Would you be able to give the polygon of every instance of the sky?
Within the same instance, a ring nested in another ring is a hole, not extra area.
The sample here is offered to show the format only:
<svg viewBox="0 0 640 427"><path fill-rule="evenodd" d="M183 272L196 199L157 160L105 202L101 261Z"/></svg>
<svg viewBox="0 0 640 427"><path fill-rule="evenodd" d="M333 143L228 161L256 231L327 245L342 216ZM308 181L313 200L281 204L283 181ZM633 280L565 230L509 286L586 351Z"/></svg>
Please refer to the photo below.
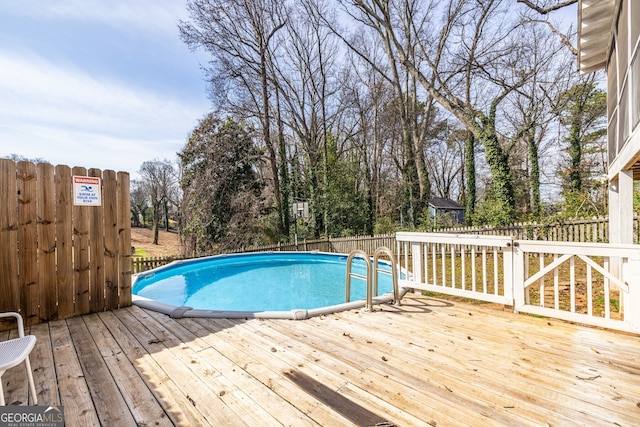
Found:
<svg viewBox="0 0 640 427"><path fill-rule="evenodd" d="M14 154L31 159L38 158L53 163L130 172L134 179L143 162L151 160L174 160L186 142L188 135L211 108L202 66L207 63L207 56L201 52L191 52L179 37L177 22L188 18L184 0L0 0L0 158ZM565 14L575 23L575 8L568 8L557 14Z"/></svg>
<svg viewBox="0 0 640 427"><path fill-rule="evenodd" d="M15 154L31 159L39 158L51 163L130 172L134 178L142 163L149 160L175 160L177 152L182 149L189 134L211 108L202 66L208 61L204 53L191 51L180 39L177 23L188 18L184 0L0 0L0 158Z"/></svg>

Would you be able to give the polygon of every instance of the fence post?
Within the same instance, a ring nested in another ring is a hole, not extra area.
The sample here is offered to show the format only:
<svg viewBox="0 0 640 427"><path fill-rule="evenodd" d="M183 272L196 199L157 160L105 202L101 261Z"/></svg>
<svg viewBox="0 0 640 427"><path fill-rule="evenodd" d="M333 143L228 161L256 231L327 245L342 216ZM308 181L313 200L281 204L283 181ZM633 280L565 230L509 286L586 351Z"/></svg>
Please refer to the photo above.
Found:
<svg viewBox="0 0 640 427"><path fill-rule="evenodd" d="M46 163L38 163L37 168L37 183L38 189L37 210L38 224L37 228L39 253L38 260L38 281L40 288L40 299L39 322L58 320L58 296L56 273L56 220L54 170L53 165Z"/></svg>
<svg viewBox="0 0 640 427"><path fill-rule="evenodd" d="M20 302L23 316L27 325L37 324L39 320L39 302L38 257L37 228L37 214L36 210L37 198L37 190L36 167L34 163L20 160L17 164L18 229L19 276Z"/></svg>
<svg viewBox="0 0 640 427"><path fill-rule="evenodd" d="M18 253L18 232L16 166L15 162L7 159L0 159L0 283L0 311L18 311L20 307L20 299L18 277L19 272Z"/></svg>
<svg viewBox="0 0 640 427"><path fill-rule="evenodd" d="M71 169L65 165L56 165L55 170L56 206L56 241L57 263L57 272L56 276L58 293L58 318L63 319L73 316L74 310L73 300L74 296L73 273L72 244L73 244L72 205L72 186Z"/></svg>
<svg viewBox="0 0 640 427"><path fill-rule="evenodd" d="M128 173L124 172L117 172L117 218L119 226L119 280L118 299L119 307L126 307L132 305L132 294L131 281L132 277L131 250L131 233L130 210L130 178Z"/></svg>
<svg viewBox="0 0 640 427"><path fill-rule="evenodd" d="M90 312L99 312L105 310L105 282L104 278L105 268L105 233L104 210L104 201L98 206L91 206L90 211L89 238L91 259L90 272L91 276L90 285ZM100 178L103 186L102 170L93 168L88 170L88 176Z"/></svg>

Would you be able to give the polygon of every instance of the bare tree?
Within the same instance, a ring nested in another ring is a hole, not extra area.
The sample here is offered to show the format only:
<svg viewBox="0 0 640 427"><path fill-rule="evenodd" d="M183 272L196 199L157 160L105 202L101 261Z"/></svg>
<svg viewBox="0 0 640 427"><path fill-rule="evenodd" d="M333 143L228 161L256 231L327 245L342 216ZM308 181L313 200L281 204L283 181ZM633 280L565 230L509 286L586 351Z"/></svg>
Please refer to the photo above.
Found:
<svg viewBox="0 0 640 427"><path fill-rule="evenodd" d="M486 159L492 174L492 185L493 204L496 214L492 216L495 222L512 222L515 216L513 184L507 153L504 149L497 128L499 124L499 107L504 100L523 86L532 74L531 64L520 61L529 52L518 43L524 34L519 21L508 17L504 2L499 0L478 1L450 0L443 5L439 2L431 2L418 9L411 0L354 0L353 4L361 13L361 22L366 22L377 29L381 43L388 43L395 62L403 66L433 99L457 118L475 137L483 146ZM436 25L434 17L439 13L441 25Z"/></svg>
<svg viewBox="0 0 640 427"><path fill-rule="evenodd" d="M150 199L153 216L153 221L152 225L153 233L153 244L158 245L159 229L159 225L162 213L168 222L168 203L170 196L173 192L173 188L178 183L175 169L173 165L170 161L166 159L162 161L158 160L148 161L144 162L141 166L139 172L147 193Z"/></svg>
<svg viewBox="0 0 640 427"><path fill-rule="evenodd" d="M407 214L409 221L413 224L414 220L428 204L431 190L428 171L424 155L424 147L429 129L433 124L432 108L434 104L433 99L429 94L420 93L420 85L414 75L398 61L396 43L402 43L403 50L407 56L417 63L421 61L415 38L421 36L421 29L414 34L405 32L402 40L394 38L385 24L374 16L364 13L359 13L349 6L363 7L363 3L355 1L350 3L343 2L344 9L354 21L363 26L354 31L355 36L350 39L334 24L326 20L327 25L370 67L381 75L394 91L396 99L396 106L402 133L402 159L400 163L403 179L403 197L402 208ZM423 8L424 4L416 0L403 3L404 11L398 14L398 21L409 25L408 20L420 16L418 25L426 25L432 7ZM377 54L371 55L370 44L379 45L384 52L384 58Z"/></svg>
<svg viewBox="0 0 640 427"><path fill-rule="evenodd" d="M402 192L402 185L398 185L394 175L388 173L389 169L395 169L395 164L391 160L389 154L397 151L392 147L396 140L393 123L396 116L395 109L386 107L392 105L395 97L392 87L376 72L370 68L358 63L358 58L349 53L351 68L349 81L342 93L343 104L347 107L346 116L351 118L352 124L345 137L349 140L353 148L358 154L362 168L363 179L367 194L368 221L367 232L373 232L377 219L381 215L387 215L384 205L390 203L394 208L403 204L398 197Z"/></svg>
<svg viewBox="0 0 640 427"><path fill-rule="evenodd" d="M134 226L146 226L146 215L149 208L149 196L146 191L147 188L143 181L137 180L132 180L130 184L131 213L134 222Z"/></svg>
<svg viewBox="0 0 640 427"><path fill-rule="evenodd" d="M192 48L204 48L213 58L208 70L214 99L244 120L255 120L261 132L263 144L267 152L267 157L270 167L272 187L276 208L279 213L278 220L278 229L280 233L285 233L285 219L288 201L282 199L282 191L280 181L280 173L287 170L280 167L279 163L287 160L278 158L284 151L277 144L282 141L279 137L274 138L271 131L272 117L273 77L270 73L273 51L275 47L276 35L287 23L287 13L284 2L277 0L227 0L223 4L215 0L188 0L187 7L191 17L189 22L183 21L179 24L182 40Z"/></svg>
<svg viewBox="0 0 640 427"><path fill-rule="evenodd" d="M505 111L505 122L511 125L510 147L512 160L512 167L515 171L516 184L521 190L520 198L516 193L516 204L520 205L523 212L531 213L533 219L539 220L543 212L541 188L543 171L542 163L549 144L556 141L549 135L549 129L558 123L554 105L557 94L566 89L577 76L572 73L575 59L564 48L551 33L543 27L528 25L531 36L521 43L528 48L529 55L525 60L530 61L534 72L527 83L513 96L508 99ZM548 166L556 162L552 159L546 159L547 170L552 169Z"/></svg>
<svg viewBox="0 0 640 427"><path fill-rule="evenodd" d="M539 13L545 15L549 13L560 9L578 2L578 0L552 1L553 2L546 1L536 2L528 0L517 0L518 3L522 3ZM542 3L542 5L539 4Z"/></svg>
<svg viewBox="0 0 640 427"><path fill-rule="evenodd" d="M278 51L278 61L272 62L275 77L274 82L281 100L284 121L305 154L308 190L314 235L327 234L329 211L330 207L326 201L326 190L328 183L328 161L327 142L340 107L335 102L339 85L337 75L329 72L336 69L336 45L325 28L320 25L318 11L322 4L304 0L290 11L290 17Z"/></svg>
<svg viewBox="0 0 640 427"><path fill-rule="evenodd" d="M462 129L450 128L448 121L442 121L440 128L427 152L427 162L433 186L433 194L438 197L452 199L460 199L462 196L462 190L458 185L465 166L464 161L464 154L467 132Z"/></svg>
<svg viewBox="0 0 640 427"><path fill-rule="evenodd" d="M576 33L571 27L568 35L560 31L557 26L552 23L547 17L553 12L574 4L578 3L578 0L567 0L563 1L547 0L538 1L522 0L517 0L518 3L522 3L533 11L537 16L531 16L526 19L530 22L533 22L545 24L561 41L564 46L574 55L578 56L578 50L573 44L572 39L575 34ZM547 18L548 19L539 19L539 14Z"/></svg>

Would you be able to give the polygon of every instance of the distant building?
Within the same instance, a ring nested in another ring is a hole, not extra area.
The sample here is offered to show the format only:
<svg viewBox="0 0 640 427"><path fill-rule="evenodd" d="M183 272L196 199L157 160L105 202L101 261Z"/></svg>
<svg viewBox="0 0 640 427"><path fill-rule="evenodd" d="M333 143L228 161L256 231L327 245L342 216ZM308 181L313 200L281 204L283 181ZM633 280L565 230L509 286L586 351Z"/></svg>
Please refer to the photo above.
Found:
<svg viewBox="0 0 640 427"><path fill-rule="evenodd" d="M465 208L453 200L445 198L432 197L429 202L428 206L429 212L436 220L440 217L447 217L451 218L452 222L457 224L464 223L465 217Z"/></svg>

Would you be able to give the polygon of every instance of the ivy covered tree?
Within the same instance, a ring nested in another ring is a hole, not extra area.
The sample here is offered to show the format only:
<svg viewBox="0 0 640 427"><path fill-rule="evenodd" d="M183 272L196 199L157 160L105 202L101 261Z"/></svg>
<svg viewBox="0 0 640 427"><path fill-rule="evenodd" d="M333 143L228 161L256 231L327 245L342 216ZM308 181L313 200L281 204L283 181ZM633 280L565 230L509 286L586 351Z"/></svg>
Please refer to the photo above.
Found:
<svg viewBox="0 0 640 427"><path fill-rule="evenodd" d="M220 250L240 248L255 243L260 239L261 231L260 220L263 204L261 196L263 185L259 179L259 166L260 154L254 145L251 130L231 119L223 120L210 113L199 124L191 134L185 147L178 154L183 172L181 187L184 193L183 200L182 236L187 254L198 255L210 253L216 248Z"/></svg>
<svg viewBox="0 0 640 427"><path fill-rule="evenodd" d="M369 206L367 202L367 190L364 185L363 174L355 150L349 150L351 154L339 153L336 139L331 137L328 140L328 173L331 178L328 182L326 192L325 210L328 214L327 223L329 236L335 236L369 234L373 233L370 223Z"/></svg>

